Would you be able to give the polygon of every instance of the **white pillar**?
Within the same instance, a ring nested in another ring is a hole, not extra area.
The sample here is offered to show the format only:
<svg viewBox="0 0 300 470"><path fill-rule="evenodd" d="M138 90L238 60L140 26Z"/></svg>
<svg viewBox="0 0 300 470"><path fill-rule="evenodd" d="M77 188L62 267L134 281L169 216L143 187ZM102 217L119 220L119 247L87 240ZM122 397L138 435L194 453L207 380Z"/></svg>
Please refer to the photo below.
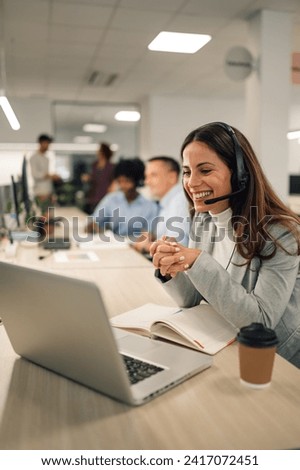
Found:
<svg viewBox="0 0 300 470"><path fill-rule="evenodd" d="M290 13L274 11L262 10L249 19L250 50L254 57L258 59L258 67L247 80L246 87L246 122L247 134L273 187L280 197L286 202L288 194L288 142L286 136L288 131L291 82L291 33L292 19Z"/></svg>

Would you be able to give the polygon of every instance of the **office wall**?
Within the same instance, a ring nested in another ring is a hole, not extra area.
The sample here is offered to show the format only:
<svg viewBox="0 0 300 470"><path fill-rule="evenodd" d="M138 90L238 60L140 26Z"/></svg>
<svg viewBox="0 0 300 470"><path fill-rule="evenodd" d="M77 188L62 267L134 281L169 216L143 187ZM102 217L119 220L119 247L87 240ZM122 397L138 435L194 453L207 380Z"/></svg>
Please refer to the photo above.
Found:
<svg viewBox="0 0 300 470"><path fill-rule="evenodd" d="M53 109L51 101L41 98L19 99L9 97L14 110L21 124L21 129L17 131L13 131L4 115L0 115L0 127L1 131L0 135L0 185L4 185L10 184L12 174L18 180L21 171L22 161L24 154L28 157L37 147L36 138L41 133L47 133L54 135L55 124L53 118ZM124 126L119 130L118 137L119 150L115 153L115 161L120 157L134 157L138 155L136 129L132 125ZM72 154L60 151L55 154L50 153L50 157L51 171L55 173L56 169L60 175L64 177L70 173ZM99 141L104 139L111 143L115 143L116 134L108 131L104 137L100 136ZM1 147L7 143L19 144L17 150L5 149ZM73 135L64 134L64 143L72 143ZM61 171L63 161L67 163L65 171ZM96 150L84 153L83 157L88 153L96 154Z"/></svg>
<svg viewBox="0 0 300 470"><path fill-rule="evenodd" d="M225 121L237 127L243 131L245 120L245 106L243 100L213 100L178 97L152 96L144 99L141 107L142 115L140 140L141 152L141 156L146 159L153 155L164 154L179 158L180 148L184 139L189 132L199 126L211 121Z"/></svg>
<svg viewBox="0 0 300 470"><path fill-rule="evenodd" d="M289 149L289 166L288 168L289 174L299 174L300 176L300 144L297 140L296 140L289 141L288 147Z"/></svg>
<svg viewBox="0 0 300 470"><path fill-rule="evenodd" d="M291 140L288 145L289 153L288 157L289 161L289 174L300 174L300 139L298 140ZM295 102L290 106L289 127L290 130L295 130L300 129L300 98L299 100L299 104L295 103Z"/></svg>
<svg viewBox="0 0 300 470"><path fill-rule="evenodd" d="M215 100L197 99L180 97L176 98L170 97L161 97L155 96L145 98L142 104L142 114L140 142L141 148L141 155L145 159L158 154L166 154L179 158L179 153L182 142L189 131L207 122L214 121L225 121L237 127L247 135L246 122L246 105L244 100ZM288 150L288 154L281 155L283 159L287 159L287 170L289 174L300 174L300 144L296 141L289 141L287 146ZM290 106L289 129L300 129L300 97L295 99L295 94L293 94L292 102ZM259 159L259 151L255 147L255 143L251 142L254 148L258 153ZM273 175L269 173L268 177L273 184L272 179ZM277 187L277 191L280 191L281 187ZM281 178L278 185L281 186Z"/></svg>
<svg viewBox="0 0 300 470"><path fill-rule="evenodd" d="M53 129L51 111L51 103L49 100L42 98L33 98L29 99L13 98L9 98L12 106L18 119L21 124L20 130L16 131L12 130L6 118L1 116L1 142L11 142L18 143L35 142L39 133L53 133Z"/></svg>
<svg viewBox="0 0 300 470"><path fill-rule="evenodd" d="M141 105L142 119L141 118L139 140L140 156L145 159L157 154L167 154L179 158L179 151L183 140L189 131L206 122L218 120L223 120L246 132L245 125L245 105L244 100L218 100L198 99L182 97L152 96L144 99ZM20 143L35 142L37 135L41 132L47 132L52 133L53 127L50 102L42 98L34 98L30 99L15 99L11 100L17 115L22 123L22 128L18 131L11 130L4 116L1 120L1 132L0 143L11 142ZM11 173L15 175L20 172L20 163L24 152L21 148L20 152L9 152L0 150L0 184L9 182ZM289 173L300 173L300 146L297 141L289 141L289 154L282 157L288 159L288 165ZM294 100L290 107L290 129L300 129L300 99Z"/></svg>
<svg viewBox="0 0 300 470"><path fill-rule="evenodd" d="M1 116L1 131L0 144L7 143L17 143L19 144L36 142L37 136L43 132L52 133L51 101L41 98L35 98L29 99L13 98L9 97L10 102L21 125L21 129L17 131L12 130L5 116ZM0 185L6 184L10 184L12 174L17 179L21 172L21 168L23 156L27 151L21 147L20 150L12 152L5 150L0 150Z"/></svg>

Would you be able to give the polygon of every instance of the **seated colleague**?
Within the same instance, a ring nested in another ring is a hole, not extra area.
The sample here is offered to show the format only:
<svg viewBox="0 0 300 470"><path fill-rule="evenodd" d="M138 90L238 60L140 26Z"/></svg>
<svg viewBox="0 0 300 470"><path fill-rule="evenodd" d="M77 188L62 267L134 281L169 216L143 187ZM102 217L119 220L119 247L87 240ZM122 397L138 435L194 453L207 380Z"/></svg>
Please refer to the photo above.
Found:
<svg viewBox="0 0 300 470"><path fill-rule="evenodd" d="M299 217L286 207L272 189L249 142L241 132L223 123L216 122L204 125L190 133L183 143L181 151L183 167L183 185L194 211L189 247L166 241L155 241L150 249L156 269L156 275L163 283L168 292L181 306L191 307L205 300L236 327L240 328L256 321L275 330L279 340L278 353L300 368L300 277L299 272L300 232Z"/></svg>
<svg viewBox="0 0 300 470"><path fill-rule="evenodd" d="M137 187L143 182L144 176L144 164L139 158L122 160L115 166L114 173L114 179L119 189L106 195L99 203L96 207L93 214L93 224L88 226L88 231L91 231L109 229L121 236L131 236L134 242L143 230L148 230L150 225L157 214L157 204L153 201L147 199L138 192Z"/></svg>
<svg viewBox="0 0 300 470"><path fill-rule="evenodd" d="M180 172L180 167L178 162L173 158L166 156L157 156L149 159L146 164L145 177L145 183L148 187L153 198L159 201L159 211L158 216L153 223L151 232L143 233L140 240L134 246L134 248L145 253L149 252L151 242L164 236L172 237L184 245L188 244L189 223L190 217L188 203L182 188L182 185L178 183Z"/></svg>

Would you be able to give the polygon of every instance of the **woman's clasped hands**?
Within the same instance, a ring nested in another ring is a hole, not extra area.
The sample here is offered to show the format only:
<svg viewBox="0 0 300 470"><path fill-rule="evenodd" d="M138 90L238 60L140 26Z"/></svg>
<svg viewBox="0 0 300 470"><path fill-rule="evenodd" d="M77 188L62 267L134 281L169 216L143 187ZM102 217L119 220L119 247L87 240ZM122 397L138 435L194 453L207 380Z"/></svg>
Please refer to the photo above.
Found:
<svg viewBox="0 0 300 470"><path fill-rule="evenodd" d="M150 254L152 257L152 261L155 267L159 269L162 276L169 277L175 277L178 272L183 272L190 268L201 253L201 249L188 248L174 241L170 241L167 236L154 242L150 248Z"/></svg>

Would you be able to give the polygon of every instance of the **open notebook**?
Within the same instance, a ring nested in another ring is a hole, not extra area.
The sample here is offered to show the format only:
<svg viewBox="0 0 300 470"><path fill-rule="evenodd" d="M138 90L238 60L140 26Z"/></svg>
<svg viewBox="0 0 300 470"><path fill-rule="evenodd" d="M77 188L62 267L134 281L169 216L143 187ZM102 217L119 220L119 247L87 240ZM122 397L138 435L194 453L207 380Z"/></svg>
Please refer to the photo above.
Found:
<svg viewBox="0 0 300 470"><path fill-rule="evenodd" d="M220 315L208 304L204 303L192 308L184 309L163 306L149 303L138 308L121 314L111 319L112 325L132 332L153 338L165 339L211 355L216 353L234 341L238 330Z"/></svg>

